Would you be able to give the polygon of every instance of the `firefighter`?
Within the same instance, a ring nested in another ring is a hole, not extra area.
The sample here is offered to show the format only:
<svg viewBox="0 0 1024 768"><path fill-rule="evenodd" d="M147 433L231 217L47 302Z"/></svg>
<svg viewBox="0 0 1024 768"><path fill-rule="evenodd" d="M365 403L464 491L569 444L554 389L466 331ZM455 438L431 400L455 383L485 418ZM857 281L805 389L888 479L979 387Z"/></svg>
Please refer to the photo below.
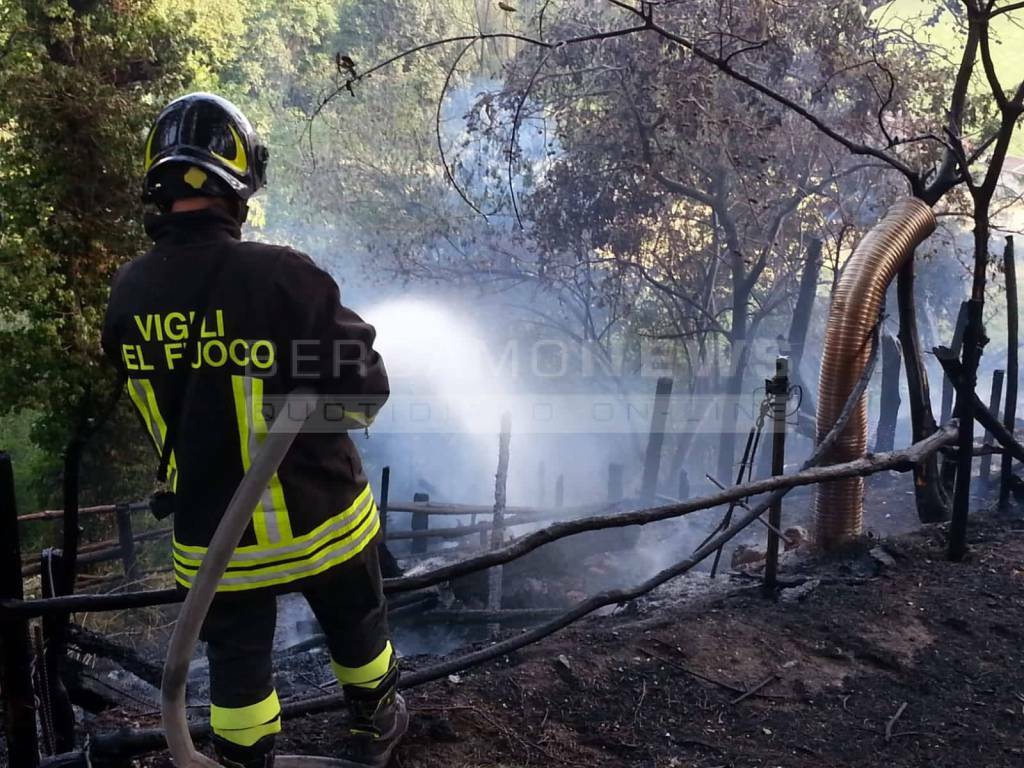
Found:
<svg viewBox="0 0 1024 768"><path fill-rule="evenodd" d="M300 434L270 482L220 584L202 632L209 660L213 744L219 760L232 768L268 768L273 765L275 735L281 730L279 701L271 677L277 594L301 591L326 634L333 672L342 686L350 713L350 732L343 760L383 768L409 723L404 703L397 693L398 668L388 631L377 547L381 535L378 512L357 451L346 430L365 428L388 396L388 380L381 358L373 348L375 330L341 304L338 285L306 256L289 248L240 240L249 198L265 185L268 151L241 112L223 97L196 92L173 101L158 116L145 145L144 200L157 210L146 215L145 228L155 245L116 274L103 330L103 350L118 368L160 460L158 475L168 489L153 503L174 512L173 561L177 584L189 589L222 514L266 434L277 404L296 387L313 387L325 403Z"/></svg>

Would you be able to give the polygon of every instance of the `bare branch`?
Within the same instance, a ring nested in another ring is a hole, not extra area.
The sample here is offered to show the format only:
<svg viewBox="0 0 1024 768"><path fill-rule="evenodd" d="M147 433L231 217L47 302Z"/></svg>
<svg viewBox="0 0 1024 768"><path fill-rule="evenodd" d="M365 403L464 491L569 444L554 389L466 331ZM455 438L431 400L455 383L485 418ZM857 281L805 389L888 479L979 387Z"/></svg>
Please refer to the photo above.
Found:
<svg viewBox="0 0 1024 768"><path fill-rule="evenodd" d="M947 151L934 179L923 192L922 199L929 204L934 204L952 188L962 181L973 184L969 165L963 165L957 149L962 137L963 118L969 89L978 53L979 37L977 27L973 24L968 27L968 33L955 81L949 109L946 132L952 142L952 146Z"/></svg>
<svg viewBox="0 0 1024 768"><path fill-rule="evenodd" d="M474 211L486 219L489 214L484 213L469 197L456 180L447 160L443 144L441 129L441 122L444 100L452 79L462 58L476 45L477 40L471 40L463 48L453 61L447 72L437 103L435 122L436 143L444 172L446 178L466 204Z"/></svg>
<svg viewBox="0 0 1024 768"><path fill-rule="evenodd" d="M1008 14L1020 10L1024 10L1024 2L1016 2L1009 5L998 8L994 8L988 13L989 18L995 18L1001 15Z"/></svg>
<svg viewBox="0 0 1024 768"><path fill-rule="evenodd" d="M595 32L551 42L515 33L482 33L447 37L418 45L394 55L364 71L348 78L332 91L323 97L307 119L311 121L317 118L326 107L344 92L351 92L355 85L373 74L417 53L454 43L462 42L466 43L500 39L513 40L548 49L555 49L565 46L595 41L600 41L633 34L647 29L647 25L642 25Z"/></svg>
<svg viewBox="0 0 1024 768"><path fill-rule="evenodd" d="M916 193L921 189L921 176L917 171L899 159L880 149L859 143L845 136L811 111L794 100L758 80L739 71L732 66L728 58L709 52L692 41L654 22L653 17L644 16L640 11L616 0L608 0L613 4L631 11L647 21L647 28L683 48L728 76L750 87L764 96L776 102L805 119L827 136L842 145L854 154L872 156L884 162L905 176Z"/></svg>
<svg viewBox="0 0 1024 768"><path fill-rule="evenodd" d="M521 113L536 80L551 54L553 50L548 50L541 56L536 68L531 75L525 87L517 104L513 118L508 154L508 167L507 171L509 192L515 216L520 229L524 229L516 197L513 180L513 167Z"/></svg>
<svg viewBox="0 0 1024 768"><path fill-rule="evenodd" d="M1009 101L997 74L991 53L990 44L990 26L988 17L978 17L973 15L970 21L972 27L977 26L977 33L983 67L992 94L1001 111L1005 111L1009 105Z"/></svg>

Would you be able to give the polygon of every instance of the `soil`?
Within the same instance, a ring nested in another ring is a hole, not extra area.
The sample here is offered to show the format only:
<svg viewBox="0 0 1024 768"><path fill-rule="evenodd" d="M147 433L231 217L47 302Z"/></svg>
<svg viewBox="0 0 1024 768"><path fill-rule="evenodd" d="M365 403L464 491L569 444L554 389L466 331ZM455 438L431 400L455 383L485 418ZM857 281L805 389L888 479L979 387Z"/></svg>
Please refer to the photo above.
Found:
<svg viewBox="0 0 1024 768"><path fill-rule="evenodd" d="M414 721L393 765L399 768L475 768L538 765L732 768L852 766L1020 767L1024 761L1024 523L987 520L973 524L969 559L956 565L944 559L945 529L938 525L892 539L870 542L837 558L805 560L785 574L786 589L775 599L765 599L758 584L684 605L664 594L613 616L593 618L501 661L406 693ZM344 733L339 715L324 715L286 723L281 751L331 755Z"/></svg>

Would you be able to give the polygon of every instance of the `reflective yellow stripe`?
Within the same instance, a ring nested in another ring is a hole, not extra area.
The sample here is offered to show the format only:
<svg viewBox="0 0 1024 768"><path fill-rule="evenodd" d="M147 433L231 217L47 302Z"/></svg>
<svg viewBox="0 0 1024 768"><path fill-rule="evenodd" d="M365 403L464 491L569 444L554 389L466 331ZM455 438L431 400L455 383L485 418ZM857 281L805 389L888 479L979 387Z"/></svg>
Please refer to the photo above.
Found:
<svg viewBox="0 0 1024 768"><path fill-rule="evenodd" d="M130 397L140 413L146 426L158 455L162 456L164 440L167 430L166 426L159 409L151 382L146 379L136 379L128 378L126 386ZM172 489L176 490L178 474L175 453L172 449L168 463L168 479Z"/></svg>
<svg viewBox="0 0 1024 768"><path fill-rule="evenodd" d="M374 502L371 489L368 483L350 505L309 532L275 545L247 545L236 548L217 592L239 591L286 584L319 574L356 556L367 547L380 530L379 513ZM184 544L175 537L173 541L173 558L177 583L190 588L208 547Z"/></svg>
<svg viewBox="0 0 1024 768"><path fill-rule="evenodd" d="M346 667L331 659L331 667L340 684L375 689L391 669L393 661L393 648L389 640L383 651L369 663L359 667Z"/></svg>
<svg viewBox="0 0 1024 768"><path fill-rule="evenodd" d="M213 731L224 739L243 746L251 746L264 736L279 732L281 728L280 718L281 708L276 691L272 691L268 697L259 703L243 707L233 708L210 705L210 721Z"/></svg>
<svg viewBox="0 0 1024 768"><path fill-rule="evenodd" d="M263 502L265 514L272 517L273 523L276 528L276 537L270 536L271 541L287 541L292 539L292 535L288 513L281 482L276 471L268 484L268 493L264 493ZM269 430L263 414L263 380L258 378L252 378L252 413L255 432L258 443L262 445Z"/></svg>
<svg viewBox="0 0 1024 768"><path fill-rule="evenodd" d="M246 747L252 746L263 737L279 733L282 729L281 720L278 718L269 723L241 730L226 730L213 728L214 732L225 740L238 745Z"/></svg>
<svg viewBox="0 0 1024 768"><path fill-rule="evenodd" d="M371 521L380 515L372 502L356 513L332 518L337 522L315 541L304 545L292 543L275 547L266 547L234 555L227 566L227 571L254 568L260 566L270 566L284 562L289 562L314 556L326 546L333 546L339 542L352 538ZM205 548L201 553L193 552L183 552L180 545L174 540L172 552L175 559L183 565L198 568L205 555Z"/></svg>
<svg viewBox="0 0 1024 768"><path fill-rule="evenodd" d="M320 574L356 556L370 544L380 529L379 517L374 513L355 535L327 548L310 559L270 568L257 568L223 576L217 592L232 592L283 585ZM175 575L177 583L187 588L191 588L197 569L182 565L175 557Z"/></svg>
<svg viewBox="0 0 1024 768"><path fill-rule="evenodd" d="M281 710L279 701L276 691L272 690L266 698L258 703L242 707L234 708L211 705L211 726L220 729L237 730L263 724L268 722L279 715Z"/></svg>
<svg viewBox="0 0 1024 768"><path fill-rule="evenodd" d="M347 508L324 522L308 533L295 537L289 542L277 546L247 545L236 548L229 567L265 563L286 557L295 558L310 553L329 539L349 529L365 515L366 511L373 502L371 489L368 484ZM187 562L192 561L198 566L207 550L205 546L188 545L174 541L175 555Z"/></svg>
<svg viewBox="0 0 1024 768"><path fill-rule="evenodd" d="M320 550L287 562L251 567L246 562L240 567L236 564L226 572L221 581L221 585L243 584L296 573L296 578L301 577L307 571L326 561L339 562L350 558L362 550L379 529L379 516L373 513L352 533ZM176 570L188 577L193 576L198 570L199 565L185 561L175 554L174 558Z"/></svg>
<svg viewBox="0 0 1024 768"><path fill-rule="evenodd" d="M345 416L358 425L363 428L367 428L373 423L373 417L364 412L346 411Z"/></svg>
<svg viewBox="0 0 1024 768"><path fill-rule="evenodd" d="M248 471L255 450L265 439L268 429L263 413L263 380L256 377L232 376L232 386L243 470ZM275 472L254 511L253 526L258 547L292 540L290 521L282 485L279 476Z"/></svg>
<svg viewBox="0 0 1024 768"><path fill-rule="evenodd" d="M251 465L250 446L252 439L250 426L251 420L250 398L246 394L246 377L238 376L232 376L232 389L239 435L242 466L244 472L248 471ZM267 538L261 501L257 505L253 513L252 522L258 546L267 543Z"/></svg>

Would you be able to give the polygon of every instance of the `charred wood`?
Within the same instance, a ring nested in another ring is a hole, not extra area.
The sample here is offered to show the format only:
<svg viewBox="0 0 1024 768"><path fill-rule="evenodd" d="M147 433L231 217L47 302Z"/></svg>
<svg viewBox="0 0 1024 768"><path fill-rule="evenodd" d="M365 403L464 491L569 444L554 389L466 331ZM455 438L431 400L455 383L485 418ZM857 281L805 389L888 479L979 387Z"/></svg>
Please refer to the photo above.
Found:
<svg viewBox="0 0 1024 768"><path fill-rule="evenodd" d="M1007 299L1007 363L1006 396L1003 420L1004 429L1013 434L1016 421L1019 373L1019 314L1014 243L1014 238L1011 236L1006 238L1003 258ZM1008 508L1012 475L1012 456L1004 453L1001 463L1000 487L998 507L1003 512Z"/></svg>
<svg viewBox="0 0 1024 768"><path fill-rule="evenodd" d="M1010 455L1018 461L1024 462L1024 446L1016 438L1014 434L1001 423L981 401L977 394L970 391L962 381L962 364L954 358L948 348L936 347L934 351L937 359L958 390L962 389L973 395L974 405L974 418L981 426L990 431L995 439L1006 451L1005 455Z"/></svg>
<svg viewBox="0 0 1024 768"><path fill-rule="evenodd" d="M1002 398L1002 391L1005 371L1001 369L997 369L993 373L991 389L991 394L989 402L989 409L992 414L998 417ZM983 482L988 482L990 478L992 461L991 454L985 454L982 458L980 470L980 477ZM990 430L985 430L984 436L982 441L984 446L988 446L992 444L992 436Z"/></svg>
<svg viewBox="0 0 1024 768"><path fill-rule="evenodd" d="M919 338L914 295L915 268L914 259L909 259L897 276L897 291L899 311L899 340L902 348L908 388L908 403L911 417L913 441L918 442L934 432L937 428L931 403L926 367L923 363L921 343ZM919 520L924 523L941 522L948 519L950 514L950 500L940 480L939 458L933 454L914 469L914 481L915 499Z"/></svg>
<svg viewBox="0 0 1024 768"><path fill-rule="evenodd" d="M68 643L83 652L109 659L146 682L158 688L161 682L162 664L146 659L135 650L110 640L104 636L72 623L68 629Z"/></svg>

